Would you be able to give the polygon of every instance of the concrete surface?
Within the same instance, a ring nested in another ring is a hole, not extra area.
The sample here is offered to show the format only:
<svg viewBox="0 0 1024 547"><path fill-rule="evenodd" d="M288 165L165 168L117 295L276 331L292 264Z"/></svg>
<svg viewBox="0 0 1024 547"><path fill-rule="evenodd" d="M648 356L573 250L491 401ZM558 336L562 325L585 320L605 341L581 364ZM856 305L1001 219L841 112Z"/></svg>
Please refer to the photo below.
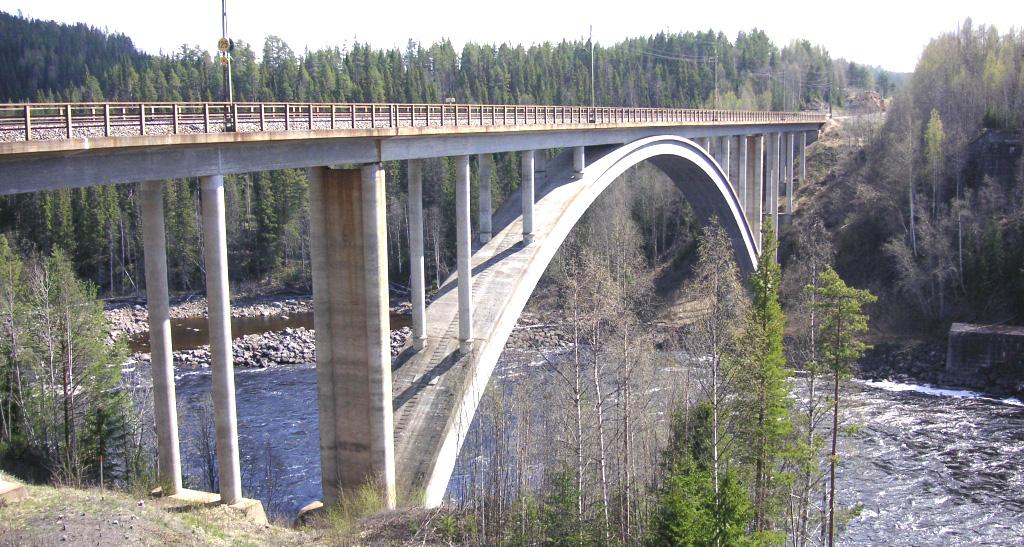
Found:
<svg viewBox="0 0 1024 547"><path fill-rule="evenodd" d="M524 247L520 240L522 225L520 196L510 195L494 216L495 235L489 243L478 247L472 257L473 279L472 292L477 296L473 316L475 339L473 351L465 356L458 353L458 307L454 277L446 281L427 310L427 340L423 351L401 353L394 366L395 448L399 488L408 492L422 492L427 506L441 502L457 456L477 406L506 341L541 275L568 233L603 190L630 167L649 158L675 181L703 220L716 213L732 239L742 269L749 272L757 262L753 238L740 211L739 202L720 169L697 145L681 138L663 137L647 139L611 150L587 149L589 163L582 178L574 172L572 149L549 161L545 186L538 187L535 208L535 242Z"/></svg>

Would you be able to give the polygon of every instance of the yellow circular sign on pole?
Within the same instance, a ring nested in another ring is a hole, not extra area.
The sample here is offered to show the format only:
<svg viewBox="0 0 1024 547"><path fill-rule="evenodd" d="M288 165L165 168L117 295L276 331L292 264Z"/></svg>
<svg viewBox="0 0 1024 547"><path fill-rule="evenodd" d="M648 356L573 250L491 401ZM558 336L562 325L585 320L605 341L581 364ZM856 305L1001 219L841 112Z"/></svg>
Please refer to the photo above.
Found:
<svg viewBox="0 0 1024 547"><path fill-rule="evenodd" d="M229 50L230 42L226 37L221 37L218 42L218 50L221 52L226 52Z"/></svg>

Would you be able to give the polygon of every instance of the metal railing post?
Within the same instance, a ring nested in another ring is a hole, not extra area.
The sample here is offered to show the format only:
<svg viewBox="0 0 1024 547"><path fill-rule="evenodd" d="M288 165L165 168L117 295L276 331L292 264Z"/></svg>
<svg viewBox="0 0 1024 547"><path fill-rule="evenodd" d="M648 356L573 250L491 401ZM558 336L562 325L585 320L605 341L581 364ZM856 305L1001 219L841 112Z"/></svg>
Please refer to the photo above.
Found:
<svg viewBox="0 0 1024 547"><path fill-rule="evenodd" d="M104 106L104 136L109 137L110 135L110 106L107 102Z"/></svg>
<svg viewBox="0 0 1024 547"><path fill-rule="evenodd" d="M142 103L139 104L140 114L140 132L143 137L146 133L145 110L145 105Z"/></svg>
<svg viewBox="0 0 1024 547"><path fill-rule="evenodd" d="M66 123L67 139L73 139L72 130L72 107L69 102L66 106L65 114L66 118Z"/></svg>

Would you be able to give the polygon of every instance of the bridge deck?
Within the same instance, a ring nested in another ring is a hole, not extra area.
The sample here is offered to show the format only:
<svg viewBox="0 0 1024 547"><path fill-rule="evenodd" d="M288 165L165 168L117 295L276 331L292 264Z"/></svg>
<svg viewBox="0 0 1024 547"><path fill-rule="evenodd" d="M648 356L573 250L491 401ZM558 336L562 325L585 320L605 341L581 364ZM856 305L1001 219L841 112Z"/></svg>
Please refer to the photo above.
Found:
<svg viewBox="0 0 1024 547"><path fill-rule="evenodd" d="M201 144L306 138L378 137L430 135L494 131L552 129L580 126L633 127L656 125L714 125L811 123L824 121L822 114L808 113L651 108L449 104L194 103L75 103L27 104L0 104L0 155L177 144Z"/></svg>

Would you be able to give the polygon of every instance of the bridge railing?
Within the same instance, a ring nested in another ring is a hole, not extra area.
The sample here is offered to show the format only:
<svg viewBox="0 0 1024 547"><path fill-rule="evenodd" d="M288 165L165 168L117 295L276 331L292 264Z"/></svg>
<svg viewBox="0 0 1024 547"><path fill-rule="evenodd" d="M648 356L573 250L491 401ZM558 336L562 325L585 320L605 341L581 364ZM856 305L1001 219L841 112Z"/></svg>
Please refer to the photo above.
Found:
<svg viewBox="0 0 1024 547"><path fill-rule="evenodd" d="M824 116L816 113L710 110L678 108L651 108L455 104L320 103L119 103L44 103L0 104L0 142L118 137L237 132L348 130L482 126L608 124L649 124L653 125L735 123L812 123L824 121Z"/></svg>

